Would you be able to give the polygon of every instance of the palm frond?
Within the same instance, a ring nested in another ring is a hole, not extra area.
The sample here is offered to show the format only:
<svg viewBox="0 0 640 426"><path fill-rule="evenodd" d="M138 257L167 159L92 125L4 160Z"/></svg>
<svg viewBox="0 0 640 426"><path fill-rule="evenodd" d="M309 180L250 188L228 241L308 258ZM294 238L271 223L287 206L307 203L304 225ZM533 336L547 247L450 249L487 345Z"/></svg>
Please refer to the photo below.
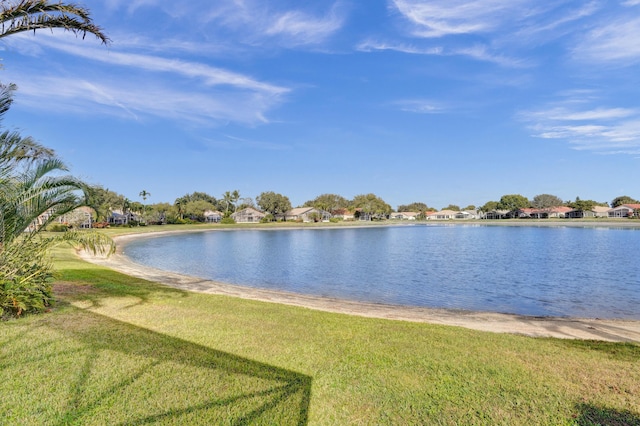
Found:
<svg viewBox="0 0 640 426"><path fill-rule="evenodd" d="M94 35L104 44L109 44L110 41L101 28L93 23L88 10L75 4L57 3L51 3L47 0L23 0L16 2L1 1L0 16L1 27L0 38L25 31L35 31L39 29L47 29L59 28L69 31L84 38L88 33Z"/></svg>

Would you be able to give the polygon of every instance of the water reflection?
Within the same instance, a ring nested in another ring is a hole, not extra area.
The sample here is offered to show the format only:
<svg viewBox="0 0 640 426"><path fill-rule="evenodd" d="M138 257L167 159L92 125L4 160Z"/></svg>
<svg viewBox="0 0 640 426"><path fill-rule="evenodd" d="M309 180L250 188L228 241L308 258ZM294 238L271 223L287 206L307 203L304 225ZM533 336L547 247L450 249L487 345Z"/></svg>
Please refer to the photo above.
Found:
<svg viewBox="0 0 640 426"><path fill-rule="evenodd" d="M440 224L428 225L347 229L245 230L167 236L131 242L126 249L127 255L137 262L158 268L235 284L378 303L493 311L533 315L621 318L640 319L640 263L636 261L640 238L640 232L624 229L565 226L557 227L518 226L512 227L473 225L466 226Z"/></svg>

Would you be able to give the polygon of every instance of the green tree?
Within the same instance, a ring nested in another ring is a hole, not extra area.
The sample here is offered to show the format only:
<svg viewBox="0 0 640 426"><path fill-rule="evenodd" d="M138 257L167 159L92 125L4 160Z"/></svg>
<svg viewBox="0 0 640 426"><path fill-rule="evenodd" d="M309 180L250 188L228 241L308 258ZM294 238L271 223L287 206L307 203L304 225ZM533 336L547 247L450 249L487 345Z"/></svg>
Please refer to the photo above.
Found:
<svg viewBox="0 0 640 426"><path fill-rule="evenodd" d="M204 200L195 200L187 203L184 207L184 214L188 216L191 219L201 222L205 221L204 212L208 210L215 210L215 205L211 204L211 203Z"/></svg>
<svg viewBox="0 0 640 426"><path fill-rule="evenodd" d="M225 209L225 215L228 216L229 214L230 207L233 203L233 196L231 192L230 191L226 191L222 196L222 201L224 204L226 208Z"/></svg>
<svg viewBox="0 0 640 426"><path fill-rule="evenodd" d="M500 200L498 204L498 209L507 210L511 211L526 208L530 206L529 200L525 197L521 195L517 194L510 194L508 195L503 195Z"/></svg>
<svg viewBox="0 0 640 426"><path fill-rule="evenodd" d="M397 207L397 211L400 212L416 212L423 213L428 212L429 208L426 203L419 202L415 202L407 205L400 205Z"/></svg>
<svg viewBox="0 0 640 426"><path fill-rule="evenodd" d="M92 206L96 213L96 222L106 222L114 209L119 208L123 205L125 197L122 195L101 187L92 187L89 196L89 204Z"/></svg>
<svg viewBox="0 0 640 426"><path fill-rule="evenodd" d="M274 219L288 211L291 210L291 204L289 198L281 194L270 191L261 193L256 199L257 205L264 211L272 215Z"/></svg>
<svg viewBox="0 0 640 426"><path fill-rule="evenodd" d="M381 219L389 215L392 210L391 206L388 204L381 198L372 193L364 194L356 195L352 201L352 207L359 209L359 215L362 220L363 216L366 220L371 220L372 218Z"/></svg>
<svg viewBox="0 0 640 426"><path fill-rule="evenodd" d="M146 214L146 206L144 203L146 202L147 198L151 196L151 194L147 191L143 189L139 194L139 195L143 200L143 218Z"/></svg>
<svg viewBox="0 0 640 426"><path fill-rule="evenodd" d="M304 203L304 207L313 207L317 209L324 210L334 215L337 210L349 208L349 201L345 198L339 195L326 193L318 196L314 199L308 201Z"/></svg>
<svg viewBox="0 0 640 426"><path fill-rule="evenodd" d="M22 137L19 133L3 131L0 135L0 318L19 316L25 312L40 312L53 302L51 283L54 273L48 258L49 249L55 244L66 241L94 251L111 252L114 248L113 242L104 235L93 232L73 231L54 236L41 234L43 230L61 216L89 203L90 187L80 180L65 174L68 170L62 161L50 150L28 137ZM11 104L13 86L0 86L0 120Z"/></svg>
<svg viewBox="0 0 640 426"><path fill-rule="evenodd" d="M548 194L540 194L533 197L531 202L531 206L538 209L547 209L555 207L561 206L565 203L560 198L554 195Z"/></svg>
<svg viewBox="0 0 640 426"><path fill-rule="evenodd" d="M12 1L2 0L0 6L0 38L27 31L35 31L41 29L52 29L57 28L69 31L84 38L88 33L94 35L104 44L109 44L109 39L100 27L94 24L87 9L73 4L59 2L53 3L47 0L22 0Z"/></svg>
<svg viewBox="0 0 640 426"><path fill-rule="evenodd" d="M582 200L578 197L576 197L576 200L572 202L567 203L568 206L574 209L582 211L589 211L593 209L598 203L592 200Z"/></svg>
<svg viewBox="0 0 640 426"><path fill-rule="evenodd" d="M460 211L460 207L456 205L451 204L441 209L443 210Z"/></svg>
<svg viewBox="0 0 640 426"><path fill-rule="evenodd" d="M497 201L489 201L482 206L480 208L481 211L486 213L494 210L498 210L499 208L499 202Z"/></svg>
<svg viewBox="0 0 640 426"><path fill-rule="evenodd" d="M463 211L474 211L476 210L476 206L474 205L469 205L461 209Z"/></svg>
<svg viewBox="0 0 640 426"><path fill-rule="evenodd" d="M615 198L611 203L611 207L613 208L618 207L625 204L636 204L640 203L640 201L634 199L630 197L625 195L626 196L620 196Z"/></svg>
<svg viewBox="0 0 640 426"><path fill-rule="evenodd" d="M240 199L240 194L238 190L234 190L231 194L232 203L234 207L234 212L238 211L237 210L238 202Z"/></svg>

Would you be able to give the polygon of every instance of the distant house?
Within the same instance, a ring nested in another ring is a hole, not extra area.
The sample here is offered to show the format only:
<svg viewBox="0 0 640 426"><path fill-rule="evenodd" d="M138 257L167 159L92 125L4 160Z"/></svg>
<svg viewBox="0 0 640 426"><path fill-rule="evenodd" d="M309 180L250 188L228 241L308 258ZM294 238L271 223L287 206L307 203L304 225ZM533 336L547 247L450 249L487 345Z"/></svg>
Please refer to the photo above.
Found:
<svg viewBox="0 0 640 426"><path fill-rule="evenodd" d="M468 210L464 211L456 212L455 217L455 219L462 220L466 220L477 219L480 217L478 212L474 210Z"/></svg>
<svg viewBox="0 0 640 426"><path fill-rule="evenodd" d="M595 218L608 217L608 213L610 209L609 207L601 206L595 206L590 210L586 210L573 209L565 214L565 218Z"/></svg>
<svg viewBox="0 0 640 426"><path fill-rule="evenodd" d="M232 214L231 216L235 221L237 223L256 223L261 221L266 215L266 214L255 209L251 207L243 209Z"/></svg>
<svg viewBox="0 0 640 426"><path fill-rule="evenodd" d="M495 209L497 210L492 210L484 214L484 218L487 219L494 220L499 219L503 219L507 218L507 217L510 212L507 210L501 210Z"/></svg>
<svg viewBox="0 0 640 426"><path fill-rule="evenodd" d="M421 213L415 212L394 212L396 213L391 213L390 218L390 219L403 220L408 220L415 221L419 215Z"/></svg>
<svg viewBox="0 0 640 426"><path fill-rule="evenodd" d="M111 225L126 225L132 222L137 222L141 221L141 217L131 212L124 212L124 213L120 210L114 210L108 218L108 223Z"/></svg>
<svg viewBox="0 0 640 426"><path fill-rule="evenodd" d="M333 217L342 219L346 221L354 220L355 218L354 212L351 212L344 208L340 208L333 211Z"/></svg>
<svg viewBox="0 0 640 426"><path fill-rule="evenodd" d="M205 217L205 222L210 223L219 223L224 215L222 213L218 211L207 210L203 213L204 219Z"/></svg>
<svg viewBox="0 0 640 426"><path fill-rule="evenodd" d="M640 204L625 204L608 210L608 218L622 218L633 217L636 211L640 211Z"/></svg>
<svg viewBox="0 0 640 426"><path fill-rule="evenodd" d="M320 220L325 221L330 219L331 215L330 213L323 210L310 207L301 207L292 209L286 212L284 216L285 220L300 220L304 222L311 222Z"/></svg>
<svg viewBox="0 0 640 426"><path fill-rule="evenodd" d="M455 219L456 214L460 212L449 210L443 210L441 211L435 212L431 212L427 213L426 218L428 220L448 220Z"/></svg>

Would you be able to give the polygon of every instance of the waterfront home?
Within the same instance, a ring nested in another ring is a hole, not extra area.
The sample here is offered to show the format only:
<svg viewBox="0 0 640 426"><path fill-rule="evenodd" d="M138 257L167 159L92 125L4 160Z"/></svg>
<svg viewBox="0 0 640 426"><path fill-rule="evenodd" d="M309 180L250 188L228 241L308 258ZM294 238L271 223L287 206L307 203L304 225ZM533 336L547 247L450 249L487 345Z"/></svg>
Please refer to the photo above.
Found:
<svg viewBox="0 0 640 426"><path fill-rule="evenodd" d="M496 219L504 219L508 217L506 216L510 213L509 210L504 210L494 209L496 210L492 210L485 213L484 218L493 220Z"/></svg>
<svg viewBox="0 0 640 426"><path fill-rule="evenodd" d="M464 210L466 211L461 211L456 213L455 215L455 219L462 220L467 220L476 219L480 218L480 217L477 211L473 210Z"/></svg>
<svg viewBox="0 0 640 426"><path fill-rule="evenodd" d="M292 209L286 212L284 216L285 220L290 220L307 222L322 221L326 221L331 218L331 214L323 210L310 207L301 207Z"/></svg>
<svg viewBox="0 0 640 426"><path fill-rule="evenodd" d="M442 211L434 212L430 212L426 214L426 219L429 220L448 220L455 219L456 214L460 212L449 210L440 210Z"/></svg>
<svg viewBox="0 0 640 426"><path fill-rule="evenodd" d="M416 220L418 216L421 213L415 212L394 212L396 213L391 213L390 218L390 219L405 220Z"/></svg>
<svg viewBox="0 0 640 426"><path fill-rule="evenodd" d="M243 209L232 214L231 216L235 221L237 223L253 223L260 222L266 215L266 214L255 209L250 207Z"/></svg>
<svg viewBox="0 0 640 426"><path fill-rule="evenodd" d="M207 210L203 212L204 219L205 217L205 222L210 223L219 223L221 220L223 215L222 213L218 211Z"/></svg>
<svg viewBox="0 0 640 426"><path fill-rule="evenodd" d="M632 217L640 211L640 204L625 204L608 210L608 218L623 218Z"/></svg>
<svg viewBox="0 0 640 426"><path fill-rule="evenodd" d="M597 218L608 217L608 213L611 208L604 206L596 206L589 210L584 210L574 209L566 213L565 216L567 218Z"/></svg>
<svg viewBox="0 0 640 426"><path fill-rule="evenodd" d="M131 212L130 211L124 212L121 210L113 210L108 218L109 225L126 225L132 222L142 222L142 217Z"/></svg>

